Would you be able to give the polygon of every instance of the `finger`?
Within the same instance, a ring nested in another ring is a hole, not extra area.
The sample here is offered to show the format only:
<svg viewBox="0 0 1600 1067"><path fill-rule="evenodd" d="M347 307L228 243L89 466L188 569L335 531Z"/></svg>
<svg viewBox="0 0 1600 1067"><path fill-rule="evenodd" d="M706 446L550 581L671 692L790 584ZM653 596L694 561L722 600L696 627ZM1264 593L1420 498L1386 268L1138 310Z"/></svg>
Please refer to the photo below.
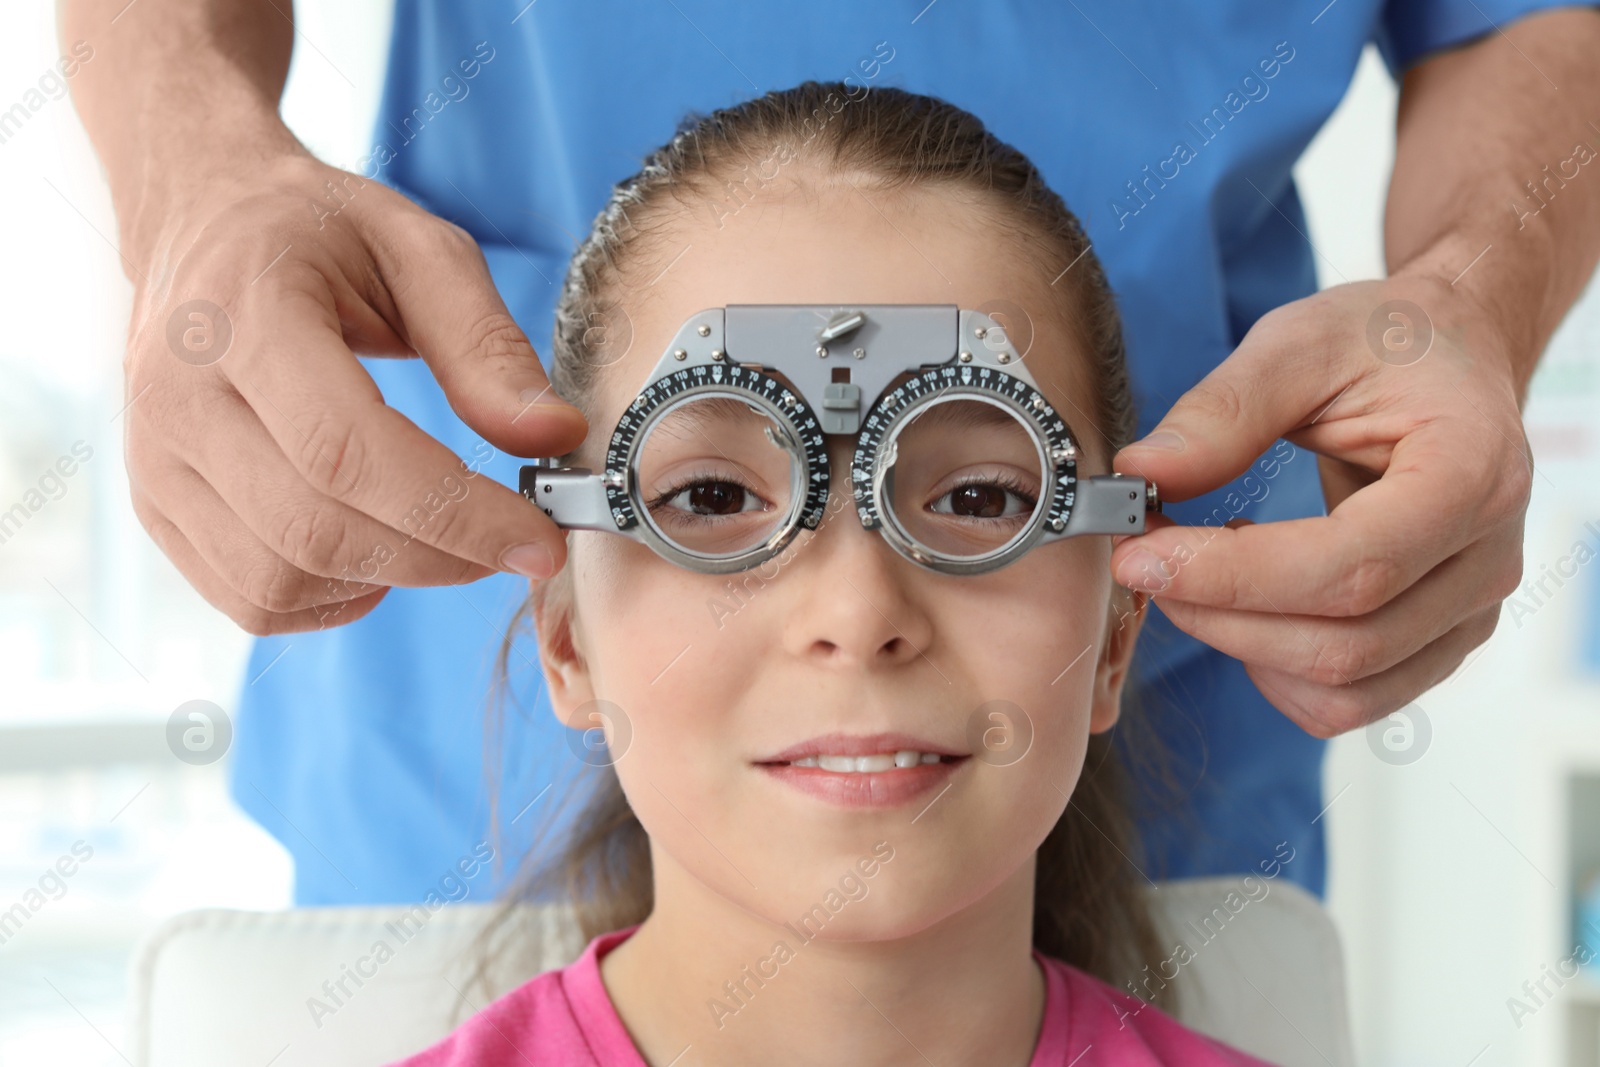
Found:
<svg viewBox="0 0 1600 1067"><path fill-rule="evenodd" d="M223 504L287 566L325 578L361 579L389 586L457 585L476 580L495 571L431 546L417 536L443 509L457 506L471 491L478 476L458 471L435 482L430 497L414 501L398 530L310 487L281 452L250 406L230 390L220 390L206 403L213 419L229 426L229 433L198 439L197 420L178 419L168 435L178 458L194 469ZM208 527L179 523L202 548L207 539L197 532Z"/></svg>
<svg viewBox="0 0 1600 1067"><path fill-rule="evenodd" d="M1160 513L1151 512L1146 514L1145 518L1146 534L1158 529L1163 529L1177 525L1176 521L1170 517ZM1113 549L1118 545L1131 538L1143 535L1125 534L1114 534L1110 536Z"/></svg>
<svg viewBox="0 0 1600 1067"><path fill-rule="evenodd" d="M1385 671L1345 685L1324 686L1275 668L1246 665L1246 672L1268 700L1314 737L1329 738L1367 725L1402 708L1452 674L1470 652L1487 641L1494 632L1499 616L1499 604L1472 616L1419 650L1416 654Z"/></svg>
<svg viewBox="0 0 1600 1067"><path fill-rule="evenodd" d="M1527 501L1495 488L1509 469L1526 471L1517 457L1465 448L1456 429L1435 421L1400 440L1392 463L1381 479L1357 491L1326 516L1254 524L1240 528L1178 527L1140 536L1113 551L1113 569L1120 583L1175 599L1222 608L1329 616L1362 615L1378 609L1444 560L1480 538L1490 526L1519 516Z"/></svg>
<svg viewBox="0 0 1600 1067"><path fill-rule="evenodd" d="M177 526L192 549L242 600L266 612L281 614L324 604L337 603L381 590L386 586L357 580L345 581L310 573L287 562L244 523L235 512L199 474L175 456L159 463L147 463L134 488L166 520Z"/></svg>
<svg viewBox="0 0 1600 1067"><path fill-rule="evenodd" d="M1320 452L1316 457L1320 482L1324 500L1329 511L1336 508L1356 491L1373 483L1382 475L1373 472L1387 469L1389 457L1385 456L1380 466L1369 469Z"/></svg>
<svg viewBox="0 0 1600 1067"><path fill-rule="evenodd" d="M442 478L463 475L464 462L399 412L385 404L374 382L343 344L323 294L280 290L277 299L258 301L240 335L253 334L228 373L282 453L310 487L398 530L417 503L437 494ZM450 555L487 567L541 577L554 573L565 560L565 539L552 521L520 494L483 477L474 492L418 531L417 538ZM510 550L521 547L536 558L526 560ZM259 339L270 321L270 342Z"/></svg>
<svg viewBox="0 0 1600 1067"><path fill-rule="evenodd" d="M426 361L458 417L492 444L517 456L552 456L567 453L583 442L588 426L581 413L554 393L535 350L512 317L496 289L481 250L466 231L429 217L428 224L400 226L392 216L363 222L381 279L394 302L396 331Z"/></svg>
<svg viewBox="0 0 1600 1067"><path fill-rule="evenodd" d="M1252 666L1272 669L1324 686L1345 684L1382 672L1407 659L1464 620L1498 604L1513 591L1521 569L1500 563L1501 543L1479 542L1448 560L1379 610L1359 617L1335 618L1213 608L1160 597L1155 602L1178 628L1210 646ZM1512 576L1508 580L1491 574L1497 569Z"/></svg>
<svg viewBox="0 0 1600 1067"><path fill-rule="evenodd" d="M149 497L135 488L132 494L133 509L152 539L202 597L247 632L255 636L314 631L335 623L351 622L370 612L387 592L386 588L331 605L320 605L284 612L274 612L258 606L241 595L199 552L175 523L166 517Z"/></svg>
<svg viewBox="0 0 1600 1067"><path fill-rule="evenodd" d="M1125 447L1113 458L1113 470L1156 481L1165 500L1182 501L1217 488L1239 476L1283 434L1302 425L1350 383L1344 362L1332 358L1316 333L1325 317L1290 304L1258 319L1232 354L1179 398L1150 435ZM1174 438L1161 448L1164 434Z"/></svg>

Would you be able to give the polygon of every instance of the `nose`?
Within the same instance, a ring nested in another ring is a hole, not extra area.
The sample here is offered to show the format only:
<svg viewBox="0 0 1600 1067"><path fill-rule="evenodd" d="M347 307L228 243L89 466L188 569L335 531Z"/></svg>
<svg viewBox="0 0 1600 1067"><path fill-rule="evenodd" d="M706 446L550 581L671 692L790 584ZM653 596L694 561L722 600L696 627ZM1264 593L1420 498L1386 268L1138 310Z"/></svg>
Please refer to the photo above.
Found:
<svg viewBox="0 0 1600 1067"><path fill-rule="evenodd" d="M784 641L790 653L828 667L862 670L879 670L912 664L927 655L936 633L928 603L929 586L941 580L899 556L879 534L862 526L850 489L850 447L830 441L830 497L823 521L797 553L792 587L798 591L785 620Z"/></svg>

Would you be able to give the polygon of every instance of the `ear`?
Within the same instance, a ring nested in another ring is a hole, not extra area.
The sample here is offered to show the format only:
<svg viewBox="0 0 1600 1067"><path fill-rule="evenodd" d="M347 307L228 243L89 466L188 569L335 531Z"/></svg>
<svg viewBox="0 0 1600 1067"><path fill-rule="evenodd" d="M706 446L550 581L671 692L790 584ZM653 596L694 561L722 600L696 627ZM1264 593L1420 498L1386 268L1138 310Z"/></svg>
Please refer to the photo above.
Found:
<svg viewBox="0 0 1600 1067"><path fill-rule="evenodd" d="M552 706L556 716L563 724L576 728L587 728L591 723L578 721L578 710L594 699L593 683L583 650L575 608L571 570L573 562L569 556L568 565L549 579L531 583L530 604L537 636L540 660Z"/></svg>
<svg viewBox="0 0 1600 1067"><path fill-rule="evenodd" d="M1115 725L1120 714L1122 693L1149 599L1148 594L1112 583L1113 595L1108 609L1106 638L1097 667L1092 699L1091 733L1102 733Z"/></svg>

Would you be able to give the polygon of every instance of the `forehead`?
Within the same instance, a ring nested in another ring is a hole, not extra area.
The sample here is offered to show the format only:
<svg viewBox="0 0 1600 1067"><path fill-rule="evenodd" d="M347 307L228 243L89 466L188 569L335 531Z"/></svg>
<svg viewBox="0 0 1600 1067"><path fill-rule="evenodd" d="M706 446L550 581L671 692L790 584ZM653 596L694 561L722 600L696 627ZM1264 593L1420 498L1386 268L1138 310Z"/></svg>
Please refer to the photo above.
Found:
<svg viewBox="0 0 1600 1067"><path fill-rule="evenodd" d="M630 350L600 377L590 441L605 439L685 319L706 308L745 303L829 304L934 303L973 308L1004 302L1022 310L1033 328L1027 364L1045 393L1068 417L1081 439L1097 436L1085 422L1090 410L1086 360L1064 325L1076 311L1030 248L998 222L997 211L970 194L940 187L885 191L859 176L796 173L742 192L742 202L715 193L687 195L652 232L648 254L633 261L618 300L632 323Z"/></svg>

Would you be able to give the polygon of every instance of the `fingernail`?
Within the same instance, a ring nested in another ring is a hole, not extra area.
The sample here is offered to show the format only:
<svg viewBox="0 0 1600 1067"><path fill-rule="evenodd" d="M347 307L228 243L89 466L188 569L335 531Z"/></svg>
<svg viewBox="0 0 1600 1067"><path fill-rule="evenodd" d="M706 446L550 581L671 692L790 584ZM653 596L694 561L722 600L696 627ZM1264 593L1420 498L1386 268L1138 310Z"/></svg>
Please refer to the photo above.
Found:
<svg viewBox="0 0 1600 1067"><path fill-rule="evenodd" d="M1121 563L1117 570L1118 583L1125 587L1154 593L1165 590L1170 583L1170 579L1165 573L1162 562L1152 553L1142 550L1136 550Z"/></svg>
<svg viewBox="0 0 1600 1067"><path fill-rule="evenodd" d="M1181 451L1186 448L1186 443L1180 435L1172 431L1166 430L1159 430L1127 447L1134 448L1144 448L1156 450Z"/></svg>
<svg viewBox="0 0 1600 1067"><path fill-rule="evenodd" d="M554 573L555 567L553 558L548 548L541 543L533 542L512 547L504 552L500 559L500 568L505 571L511 571L532 579L542 579L550 577Z"/></svg>

